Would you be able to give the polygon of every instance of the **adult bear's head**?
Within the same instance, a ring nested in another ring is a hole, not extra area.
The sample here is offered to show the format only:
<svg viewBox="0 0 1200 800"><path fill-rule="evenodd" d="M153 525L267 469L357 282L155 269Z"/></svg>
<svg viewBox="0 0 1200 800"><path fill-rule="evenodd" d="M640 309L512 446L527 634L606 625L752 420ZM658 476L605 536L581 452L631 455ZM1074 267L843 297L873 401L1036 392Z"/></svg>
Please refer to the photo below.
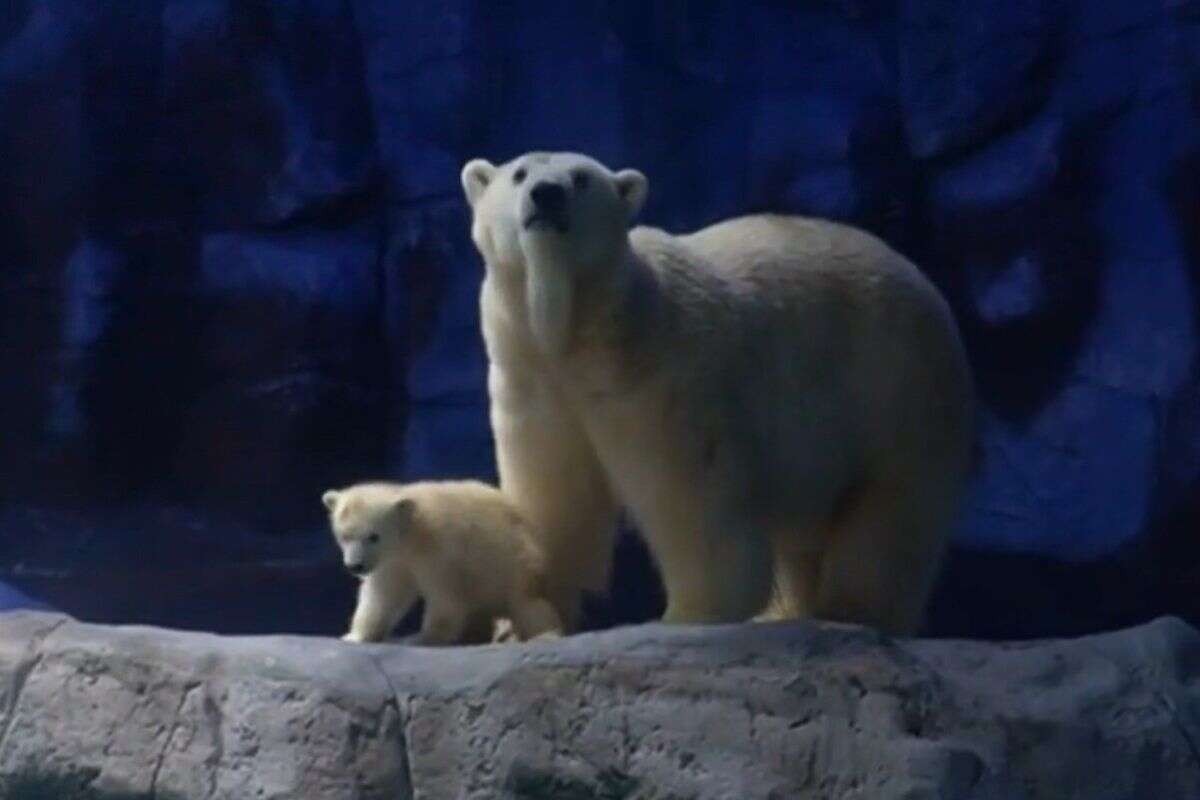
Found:
<svg viewBox="0 0 1200 800"><path fill-rule="evenodd" d="M589 157L572 153L528 153L498 167L483 159L470 160L461 173L462 186L473 211L472 237L497 283L521 289L506 292L509 303L522 297L531 333L546 354L562 355L569 347L576 301L583 283L598 291L609 278L619 275L628 249L628 227L644 203L647 191L646 177L632 168L615 172Z"/></svg>
<svg viewBox="0 0 1200 800"><path fill-rule="evenodd" d="M629 169L614 172L588 156L571 153L528 153L498 167L483 159L471 160L461 172L462 185L473 212L472 238L491 268L523 268L531 258L550 256L563 264L579 268L607 264L621 248L628 227L646 198L647 180L640 172Z"/></svg>

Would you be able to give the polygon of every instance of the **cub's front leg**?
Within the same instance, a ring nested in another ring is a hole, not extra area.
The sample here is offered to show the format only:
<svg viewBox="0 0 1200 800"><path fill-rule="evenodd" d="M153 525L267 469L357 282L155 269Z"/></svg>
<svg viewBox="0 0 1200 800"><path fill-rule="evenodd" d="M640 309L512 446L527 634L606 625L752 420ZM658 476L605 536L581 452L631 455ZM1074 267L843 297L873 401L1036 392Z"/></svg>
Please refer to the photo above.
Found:
<svg viewBox="0 0 1200 800"><path fill-rule="evenodd" d="M343 636L343 640L353 642L377 642L387 638L401 619L411 608L418 598L417 588L408 574L393 572L369 574L360 585L357 604L348 633Z"/></svg>
<svg viewBox="0 0 1200 800"><path fill-rule="evenodd" d="M470 614L456 605L433 602L428 602L428 598L421 630L410 639L411 644L426 646L445 646L461 644Z"/></svg>

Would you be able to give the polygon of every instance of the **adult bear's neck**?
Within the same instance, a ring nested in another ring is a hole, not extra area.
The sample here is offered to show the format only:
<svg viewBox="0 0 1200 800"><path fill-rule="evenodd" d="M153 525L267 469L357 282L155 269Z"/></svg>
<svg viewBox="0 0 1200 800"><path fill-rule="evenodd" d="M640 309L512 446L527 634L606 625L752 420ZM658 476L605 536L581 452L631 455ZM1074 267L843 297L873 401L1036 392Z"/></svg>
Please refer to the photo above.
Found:
<svg viewBox="0 0 1200 800"><path fill-rule="evenodd" d="M661 319L662 293L655 274L634 251L626 238L616 256L602 267L579 270L573 288L571 338L561 360L562 367L578 377L578 385L590 393L601 393L622 388L637 381L649 350L657 339L656 328Z"/></svg>
<svg viewBox="0 0 1200 800"><path fill-rule="evenodd" d="M491 358L501 369L523 371L538 364L566 377L588 375L586 383L606 385L613 380L623 380L643 359L639 354L655 339L654 330L661 322L664 299L654 272L638 257L626 237L606 263L590 265L564 262L559 254L526 252L524 263L508 266L489 264L483 288L483 324Z"/></svg>

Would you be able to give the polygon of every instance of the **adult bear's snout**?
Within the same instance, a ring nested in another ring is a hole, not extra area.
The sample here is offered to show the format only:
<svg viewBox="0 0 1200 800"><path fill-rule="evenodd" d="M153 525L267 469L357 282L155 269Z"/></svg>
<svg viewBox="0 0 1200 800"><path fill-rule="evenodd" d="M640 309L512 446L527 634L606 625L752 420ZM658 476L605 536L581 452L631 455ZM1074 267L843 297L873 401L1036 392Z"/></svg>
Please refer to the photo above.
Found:
<svg viewBox="0 0 1200 800"><path fill-rule="evenodd" d="M534 210L524 221L524 228L530 229L538 225L546 226L564 235L569 229L568 196L566 188L559 184L548 181L540 181L531 188L529 195Z"/></svg>
<svg viewBox="0 0 1200 800"><path fill-rule="evenodd" d="M567 201L567 191L562 185L547 181L541 181L531 189L530 196L538 211L550 214L555 214L565 212Z"/></svg>

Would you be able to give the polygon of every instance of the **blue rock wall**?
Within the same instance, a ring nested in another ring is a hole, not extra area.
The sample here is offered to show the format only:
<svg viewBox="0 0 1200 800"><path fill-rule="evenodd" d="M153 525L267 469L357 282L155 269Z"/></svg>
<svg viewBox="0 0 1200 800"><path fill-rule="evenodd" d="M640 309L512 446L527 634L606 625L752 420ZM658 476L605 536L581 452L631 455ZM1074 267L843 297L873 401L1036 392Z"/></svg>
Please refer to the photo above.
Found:
<svg viewBox="0 0 1200 800"><path fill-rule="evenodd" d="M0 575L79 615L231 629L329 630L341 625L350 585L337 573L316 498L329 485L368 477L493 476L476 302L480 272L456 175L470 156L503 160L529 149L575 149L650 176L646 222L681 231L754 209L842 218L876 232L920 264L951 298L967 339L983 400L979 467L935 614L935 630L1002 634L1100 627L1157 610L1200 612L1187 587L1200 577L1200 121L1200 2L1111 0L736 2L406 3L395 0L11 0L0 11ZM596 619L641 619L659 603L642 549L623 541L614 603Z"/></svg>
<svg viewBox="0 0 1200 800"><path fill-rule="evenodd" d="M51 610L49 606L28 596L6 584L0 583L0 612L14 610L26 609L37 610Z"/></svg>

